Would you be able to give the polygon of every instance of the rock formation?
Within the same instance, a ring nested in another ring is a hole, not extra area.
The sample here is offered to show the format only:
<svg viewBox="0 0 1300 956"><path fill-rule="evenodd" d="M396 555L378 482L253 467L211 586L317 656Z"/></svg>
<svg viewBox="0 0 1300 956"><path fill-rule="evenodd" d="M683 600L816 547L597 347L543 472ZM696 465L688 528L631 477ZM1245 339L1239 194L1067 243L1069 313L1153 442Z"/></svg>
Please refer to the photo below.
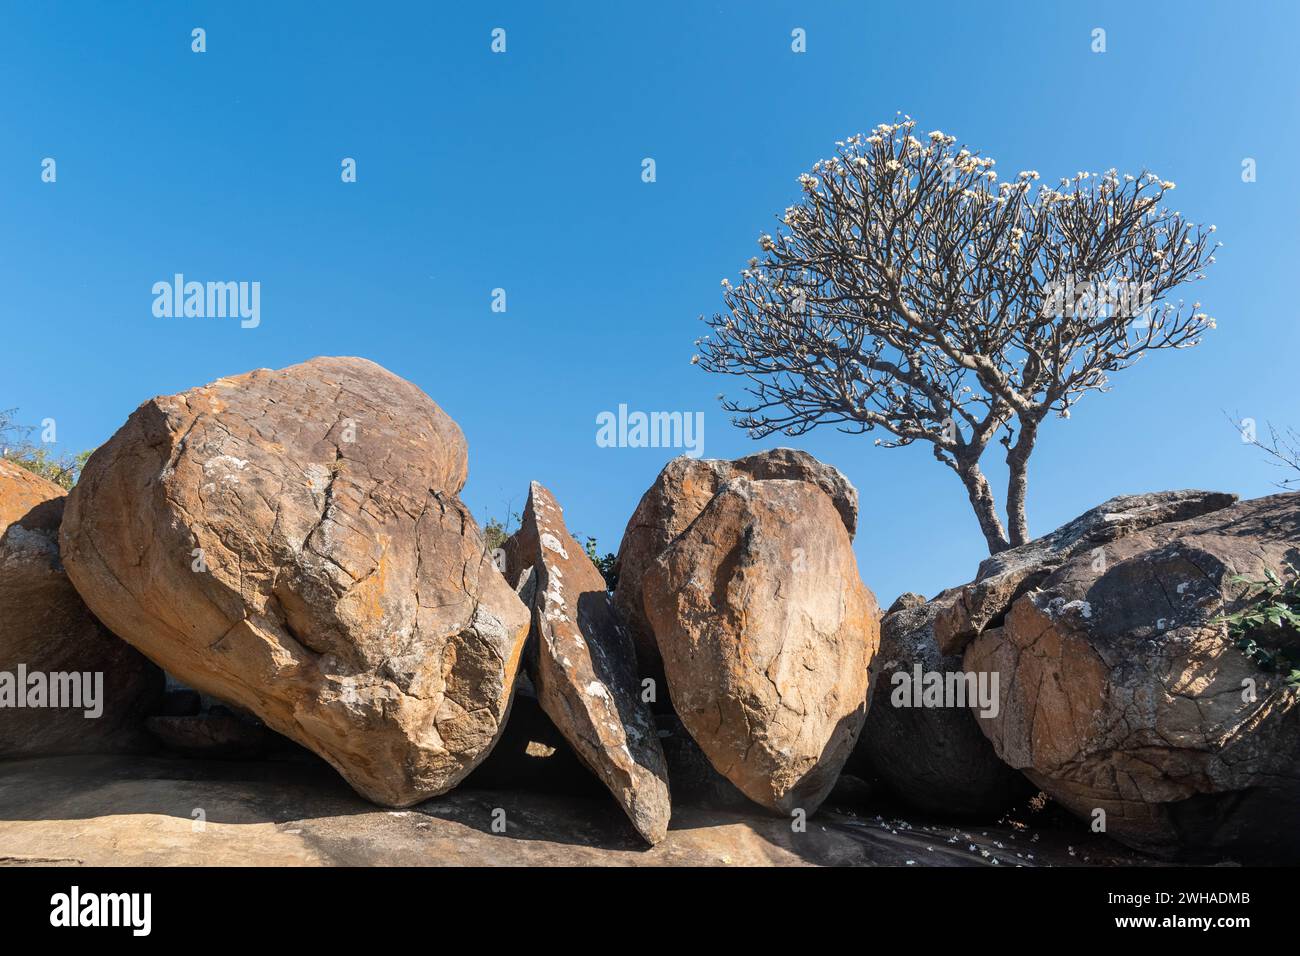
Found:
<svg viewBox="0 0 1300 956"><path fill-rule="evenodd" d="M752 480L741 477L725 482L685 531L676 537L643 577L644 609L661 653L674 709L715 768L751 799L779 813L802 809L811 814L827 795L852 748L866 712L870 663L879 639L879 612L873 595L860 580L845 521L831 496L816 484L792 479Z"/></svg>
<svg viewBox="0 0 1300 956"><path fill-rule="evenodd" d="M576 752L609 789L643 838L653 845L665 837L671 812L667 771L652 712L641 698L632 642L610 600L603 577L565 526L560 506L548 490L533 481L520 528L506 543L507 575L514 581L531 569L533 578L524 594L531 597L535 644L528 657L529 671L541 706Z"/></svg>
<svg viewBox="0 0 1300 956"><path fill-rule="evenodd" d="M641 499L627 525L616 559L618 581L613 602L624 617L635 644L642 676L652 678L661 689L663 677L661 657L644 609L643 576L668 546L695 519L725 482L736 476L757 480L780 478L806 481L822 489L831 499L851 539L856 529L858 498L856 490L839 471L798 450L778 447L733 461L690 458L684 455L670 461Z"/></svg>
<svg viewBox="0 0 1300 956"><path fill-rule="evenodd" d="M139 750L151 744L143 729L144 719L160 701L163 691L163 673L136 651L109 632L92 615L71 584L60 560L58 535L66 498L60 487L9 462L0 459L0 757Z"/></svg>
<svg viewBox="0 0 1300 956"><path fill-rule="evenodd" d="M994 820L1033 792L1022 774L1003 763L977 725L988 718L966 704L969 682L961 684L963 699L938 706L915 706L912 692L919 664L920 674L960 675L964 668L962 656L941 654L933 631L936 618L953 602L955 593L949 590L929 602L910 594L883 618L873 684L872 703L855 752L855 759L864 759L871 773L908 806L943 817L981 817Z"/></svg>
<svg viewBox="0 0 1300 956"><path fill-rule="evenodd" d="M327 759L363 796L383 805L406 806L451 789L490 751L505 721L528 624L528 612L493 565L476 523L457 496L467 476L467 447L459 427L417 387L360 358L321 358L277 371L263 369L144 403L90 460L70 498L60 537L68 573L91 609L113 630L186 684L237 706Z"/></svg>
<svg viewBox="0 0 1300 956"><path fill-rule="evenodd" d="M975 580L960 588L935 621L934 628L940 651L946 655L960 653L971 639L1006 613L1015 599L1038 585L1050 572L1078 554L1091 551L1128 534L1161 524L1191 518L1227 507L1237 500L1234 494L1191 490L1117 496L1088 511L1049 534L981 561Z"/></svg>
<svg viewBox="0 0 1300 956"><path fill-rule="evenodd" d="M983 631L965 651L965 667L1000 672L1002 697L998 718L978 721L1001 757L1090 824L1103 820L1105 832L1129 845L1167 855L1241 854L1253 858L1293 858L1300 843L1290 822L1300 818L1300 710L1296 691L1279 675L1263 671L1229 640L1218 617L1243 605L1245 585L1234 578L1262 579L1267 569L1286 577L1300 552L1300 495L1287 494L1244 502L1183 521L1153 525L1068 559L1013 603L1002 625Z"/></svg>

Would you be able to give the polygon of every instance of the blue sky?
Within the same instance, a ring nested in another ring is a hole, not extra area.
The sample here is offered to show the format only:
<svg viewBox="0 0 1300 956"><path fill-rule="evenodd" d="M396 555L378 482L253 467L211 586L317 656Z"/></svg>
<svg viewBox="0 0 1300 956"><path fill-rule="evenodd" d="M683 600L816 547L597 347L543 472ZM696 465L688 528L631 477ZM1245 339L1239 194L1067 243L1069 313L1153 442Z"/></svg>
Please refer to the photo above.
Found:
<svg viewBox="0 0 1300 956"><path fill-rule="evenodd" d="M464 497L479 517L521 508L532 478L552 488L574 528L614 550L633 507L672 451L597 447L595 416L613 409L704 411L706 456L735 457L782 441L755 442L729 424L714 396L735 385L689 365L702 314L720 308L719 279L735 275L798 192L796 177L842 138L905 112L997 158L1000 170L1038 169L1048 182L1079 170L1155 171L1178 183L1176 207L1194 221L1218 225L1219 261L1194 291L1219 324L1198 350L1154 355L1081 404L1069 421L1048 420L1031 467L1030 530L1039 535L1113 494L1190 486L1268 495L1280 474L1242 444L1221 411L1299 426L1294 369L1300 342L1292 283L1299 262L1295 52L1300 6L1226 3L926 4L728 2L444 4L139 3L7 3L0 15L0 264L3 355L0 402L30 422L55 417L62 451L101 444L141 401L258 367L281 367L320 354L361 354L416 382L460 423L469 440L471 475ZM885 605L904 589L929 593L970 578L985 549L959 482L922 448L878 450L869 438L819 430L792 443L841 468L860 489L859 569ZM244 330L233 320L154 318L150 287L180 271L193 279L260 281L262 325ZM357 159L358 182L340 182L341 158ZM207 53L190 52L192 28L207 30ZM42 158L57 159L57 183L40 181ZM507 53L490 52L494 27L506 29ZM655 158L657 182L641 182L642 158ZM807 31L807 53L791 52L793 28ZM1095 27L1106 29L1107 52L1090 51ZM1242 183L1241 161L1256 160L1257 182ZM496 287L507 289L507 312L490 310Z"/></svg>

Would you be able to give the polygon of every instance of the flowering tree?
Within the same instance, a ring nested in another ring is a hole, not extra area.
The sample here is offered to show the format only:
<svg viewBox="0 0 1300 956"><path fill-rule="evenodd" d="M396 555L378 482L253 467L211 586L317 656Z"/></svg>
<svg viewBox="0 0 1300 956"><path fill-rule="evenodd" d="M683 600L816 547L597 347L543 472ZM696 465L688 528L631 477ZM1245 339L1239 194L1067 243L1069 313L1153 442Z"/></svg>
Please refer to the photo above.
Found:
<svg viewBox="0 0 1300 956"><path fill-rule="evenodd" d="M1085 392L1106 390L1109 374L1132 365L1148 350L1193 346L1214 322L1194 304L1166 302L1165 295L1214 261L1208 233L1162 204L1174 184L1156 176L1080 173L1052 188L1037 184L1038 172L1021 172L1011 181L999 182L992 159L955 145L955 138L935 130L924 143L913 136L914 121L906 118L837 144L836 154L800 177L804 197L786 210L779 234L759 237L763 257L751 259L738 284L722 281L726 311L705 319L711 329L693 360L707 370L746 378L745 398L722 403L753 436L802 434L820 424L837 424L842 432L886 432L875 444L894 448L920 441L960 477L992 554L1029 539L1025 513L1028 462L1044 418L1053 411L1065 418ZM1003 446L1009 471L1005 529L979 461L994 439Z"/></svg>

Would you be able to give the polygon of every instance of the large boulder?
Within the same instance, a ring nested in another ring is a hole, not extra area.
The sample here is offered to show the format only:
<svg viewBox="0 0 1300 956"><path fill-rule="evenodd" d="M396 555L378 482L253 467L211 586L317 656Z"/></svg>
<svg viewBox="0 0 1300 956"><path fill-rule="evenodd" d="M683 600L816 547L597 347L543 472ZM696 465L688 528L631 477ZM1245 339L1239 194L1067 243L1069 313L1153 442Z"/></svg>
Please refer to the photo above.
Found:
<svg viewBox="0 0 1300 956"><path fill-rule="evenodd" d="M613 601L625 620L636 647L641 675L654 679L659 688L663 684L662 658L644 608L642 578L672 541L687 528L726 482L738 476L755 480L788 479L810 482L829 496L851 539L856 529L859 496L851 483L836 469L799 450L778 447L733 461L691 458L683 455L669 462L643 496L628 523L616 559L617 584Z"/></svg>
<svg viewBox="0 0 1300 956"><path fill-rule="evenodd" d="M1243 857L1293 859L1300 846L1293 820L1300 819L1300 710L1295 689L1282 676L1261 670L1229 639L1219 615L1243 607L1246 585L1235 576L1262 581L1267 570L1288 578L1300 549L1300 495L1289 494L1248 501L1195 518L1132 533L1067 561L1013 604L1002 626L986 630L965 650L965 667L1001 673L1001 702L997 718L977 722L1002 758L1088 823L1104 821L1106 833L1132 846L1167 855L1239 854Z"/></svg>
<svg viewBox="0 0 1300 956"><path fill-rule="evenodd" d="M69 502L61 537L68 573L90 607L107 625L189 686L234 704L331 762L358 792L377 803L403 807L449 790L488 754L504 723L528 625L528 612L496 569L471 514L457 497L467 475L467 448L459 427L417 387L360 358L320 358L278 371L260 370L143 404L111 440L91 457Z"/></svg>
<svg viewBox="0 0 1300 956"><path fill-rule="evenodd" d="M64 489L9 462L0 459L0 757L141 750L149 747L143 721L162 700L163 673L135 650L110 633L92 615L71 584L61 562L57 538L66 500Z"/></svg>
<svg viewBox="0 0 1300 956"><path fill-rule="evenodd" d="M797 480L736 478L723 485L689 526L658 558L644 578L644 607L661 652L674 709L715 768L755 802L784 814L800 808L811 814L830 791L855 742L866 713L870 664L879 640L879 612L873 595L860 580L847 528L831 497L814 484Z"/></svg>
<svg viewBox="0 0 1300 956"><path fill-rule="evenodd" d="M1231 493L1184 490L1117 496L1088 511L1049 534L987 558L980 565L974 581L957 589L956 597L944 607L933 625L940 650L945 655L960 654L969 641L987 627L995 626L1016 599L1039 585L1051 572L1075 556L1093 551L1126 535L1165 523L1185 520L1228 507L1238 499Z"/></svg>
<svg viewBox="0 0 1300 956"><path fill-rule="evenodd" d="M604 578L566 528L560 506L548 489L533 481L520 528L506 543L507 574L513 581L528 570L535 577L525 593L531 597L535 640L528 656L529 671L541 706L582 760L609 789L640 834L652 846L665 838L671 812L666 764L651 710L641 699L633 644L610 600Z"/></svg>
<svg viewBox="0 0 1300 956"><path fill-rule="evenodd" d="M880 646L877 652L871 705L850 766L863 762L869 774L885 784L899 800L923 812L950 817L981 817L994 820L1033 792L1024 776L1001 761L978 725L989 711L967 706L971 682L961 681L964 670L962 655L942 655L934 634L934 621L955 599L955 591L945 591L930 602L905 594L882 620ZM927 683L941 681L962 692L951 700L928 694ZM993 686L977 674L975 688L991 693ZM922 694L916 694L919 675Z"/></svg>

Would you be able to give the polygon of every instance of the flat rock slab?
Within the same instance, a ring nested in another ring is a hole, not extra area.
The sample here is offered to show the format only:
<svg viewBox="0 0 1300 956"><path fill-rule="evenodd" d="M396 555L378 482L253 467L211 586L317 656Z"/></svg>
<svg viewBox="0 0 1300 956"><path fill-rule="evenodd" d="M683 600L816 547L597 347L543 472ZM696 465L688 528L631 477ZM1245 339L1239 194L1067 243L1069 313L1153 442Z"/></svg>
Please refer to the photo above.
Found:
<svg viewBox="0 0 1300 956"><path fill-rule="evenodd" d="M1016 832L1005 827L945 826L826 811L810 819L805 833L793 833L786 821L763 814L684 809L676 812L666 839L651 849L629 832L620 809L607 799L582 799L552 794L461 789L403 811L386 811L365 802L318 760L246 763L99 755L22 760L0 764L0 865L123 866L174 865L385 865L631 866L910 865L965 866L1142 864L1143 858L1115 852L1112 844L1085 834ZM505 811L506 833L492 832L493 813Z"/></svg>
<svg viewBox="0 0 1300 956"><path fill-rule="evenodd" d="M511 580L528 567L534 576L531 599L534 641L529 670L541 706L577 753L614 795L639 833L652 845L663 839L671 813L667 768L651 710L639 697L634 646L609 598L604 578L566 528L560 506L550 491L533 481L520 528L505 546Z"/></svg>

